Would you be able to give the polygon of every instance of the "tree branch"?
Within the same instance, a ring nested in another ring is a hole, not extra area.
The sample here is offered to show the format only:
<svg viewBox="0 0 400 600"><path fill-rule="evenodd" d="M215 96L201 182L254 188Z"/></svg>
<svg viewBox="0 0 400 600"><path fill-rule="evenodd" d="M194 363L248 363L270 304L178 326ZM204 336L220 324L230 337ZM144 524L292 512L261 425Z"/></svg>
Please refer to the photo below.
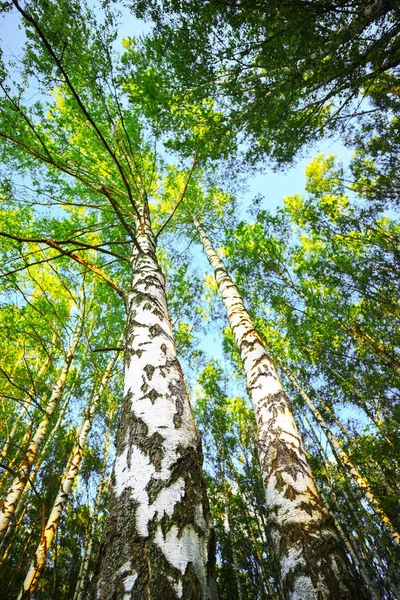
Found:
<svg viewBox="0 0 400 600"><path fill-rule="evenodd" d="M122 289L115 283L97 266L93 265L69 250L65 250L55 241L48 238L26 238L0 231L0 236L6 237L18 241L22 242L45 243L51 247L59 251L62 255L71 257L72 259L81 264L101 277L105 281L124 299L125 295Z"/></svg>
<svg viewBox="0 0 400 600"><path fill-rule="evenodd" d="M155 236L156 241L158 237L164 229L169 223L175 214L179 206L184 198L190 181L196 164L198 155L198 151L196 150L193 161L193 163L184 188L180 198L168 219L165 222L161 227Z"/></svg>
<svg viewBox="0 0 400 600"><path fill-rule="evenodd" d="M36 31L47 51L65 78L66 83L82 112L94 130L108 153L116 165L127 191L130 202L139 218L139 212L134 201L130 187L121 164L117 158L115 153L111 148L109 144L99 128L83 103L80 96L76 90L66 71L63 66L42 30L40 26L36 20L22 8L17 0L12 0L14 5L28 23L30 23Z"/></svg>

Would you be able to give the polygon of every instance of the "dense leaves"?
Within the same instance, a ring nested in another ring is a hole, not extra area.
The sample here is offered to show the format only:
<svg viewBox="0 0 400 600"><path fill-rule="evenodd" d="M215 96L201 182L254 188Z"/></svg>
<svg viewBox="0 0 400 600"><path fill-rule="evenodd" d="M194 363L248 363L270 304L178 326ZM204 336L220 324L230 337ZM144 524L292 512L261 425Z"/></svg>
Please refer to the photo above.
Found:
<svg viewBox="0 0 400 600"><path fill-rule="evenodd" d="M98 403L82 453L82 459L33 598L83 599L89 595L107 515L108 483L115 452L112 442L120 415L123 383L121 345L132 256L138 251L139 217L149 213L158 243L157 257L167 277L168 302L178 351L182 357L203 442L206 478L216 536L217 572L220 599L282 598L277 561L273 554L263 487L257 459L255 419L245 394L242 363L218 300L218 289L198 249L193 219L199 217L225 259L291 397L321 497L335 519L358 584L366 598L394 599L400 595L399 556L392 530L399 530L400 369L399 302L400 227L394 211L398 207L399 127L399 10L397 2L322 1L304 2L170 0L126 3L138 16L153 19L154 30L146 40L125 39L118 54L118 3L105 2L94 11L81 0L14 2L1 7L19 12L27 40L14 60L2 54L0 137L1 178L0 243L0 338L3 351L0 372L1 461L0 486L2 507L54 395L80 322L83 326L58 401L49 414L46 432L1 547L0 588L6 598L16 598L41 539L71 453L113 352L119 357ZM276 164L287 164L305 144L332 132L342 132L355 151L349 172L333 157L317 155L307 169L306 192L286 198L282 209L270 215L260 198L251 208L249 220L238 224L243 172L265 166L257 160L270 156Z"/></svg>
<svg viewBox="0 0 400 600"><path fill-rule="evenodd" d="M212 97L227 116L231 133L247 143L247 154L250 159L271 155L279 164L291 160L298 149L311 140L335 129L345 131L349 120L371 109L365 98L381 87L381 79L399 82L396 70L399 62L399 19L398 4L392 0L367 4L358 1L312 2L269 1L207 2L183 0L144 2L137 0L129 3L139 16L151 16L156 24L149 57L157 53L157 61L173 69L178 86L202 98ZM388 107L377 105L374 110L379 114L381 108L386 115Z"/></svg>

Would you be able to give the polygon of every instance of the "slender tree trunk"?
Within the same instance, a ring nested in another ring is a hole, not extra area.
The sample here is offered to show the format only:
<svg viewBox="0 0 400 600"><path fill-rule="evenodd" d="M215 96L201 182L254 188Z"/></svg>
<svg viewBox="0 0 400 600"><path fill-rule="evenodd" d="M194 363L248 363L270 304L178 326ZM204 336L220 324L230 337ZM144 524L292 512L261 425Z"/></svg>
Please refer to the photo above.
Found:
<svg viewBox="0 0 400 600"><path fill-rule="evenodd" d="M344 499L337 500L335 488L327 467L332 467L332 463L326 455L326 451L322 445L307 415L303 409L303 417L316 444L322 463L330 493L328 497L334 499L333 510L341 518L342 528L345 524L348 532L347 536L365 571L369 573L371 584L375 589L383 587L394 594L395 598L400 597L397 584L393 581L392 574L396 572L395 562L391 561L390 553L381 540L381 531L373 520L373 514L368 511L363 511L366 518L365 522L354 509L357 505L357 500L353 495L349 496L343 484L342 477L336 481L337 488ZM346 515L340 509L341 504L347 508ZM325 496L325 505L329 506L328 498ZM375 561L379 563L379 569L377 569ZM351 486L348 491L352 492ZM374 530L374 535L370 533ZM387 561L386 565L383 559Z"/></svg>
<svg viewBox="0 0 400 600"><path fill-rule="evenodd" d="M61 399L68 373L77 347L80 339L83 325L83 315L80 314L73 342L66 356L64 365L54 388L48 404L45 410L44 417L40 423L21 463L18 470L18 474L15 478L0 513L0 540L3 539L13 518L21 496L29 479L30 473L35 462L38 453L47 433L48 426Z"/></svg>
<svg viewBox="0 0 400 600"><path fill-rule="evenodd" d="M33 384L28 392L28 396L25 400L16 418L4 444L1 450L0 457L3 462L8 454L10 446L12 443L16 433L18 426L18 424L25 414L29 408L31 404L33 395L35 392L35 388ZM46 373L51 363L51 359L49 355L46 355L46 358L42 365L37 376L39 381Z"/></svg>
<svg viewBox="0 0 400 600"><path fill-rule="evenodd" d="M25 558L26 551L28 550L33 532L33 528L28 534L27 536L22 550L20 559L14 571L8 584L8 590L12 589L12 586L16 577L18 576ZM7 597L7 600L11 600L10 591Z"/></svg>
<svg viewBox="0 0 400 600"><path fill-rule="evenodd" d="M400 546L400 535L393 526L390 520L380 506L378 501L368 484L356 468L345 451L343 449L336 438L331 432L321 414L312 401L298 382L290 370L279 359L279 363L289 379L301 395L316 421L320 426L327 438L333 450L337 457L346 467L355 482L365 495L374 511L381 520L394 542Z"/></svg>
<svg viewBox="0 0 400 600"><path fill-rule="evenodd" d="M379 419L375 416L369 406L367 400L363 396L359 389L349 380L344 378L341 374L330 365L324 361L319 361L340 381L341 381L349 388L350 388L359 400L356 404L360 409L364 411L367 416L376 427L382 437L393 450L394 446L392 441L386 434ZM304 347L310 355L310 350L308 347L304 346Z"/></svg>
<svg viewBox="0 0 400 600"><path fill-rule="evenodd" d="M90 431L95 413L118 357L118 353L115 353L108 363L98 390L92 399L90 399L85 411L76 442L72 448L64 474L62 478L60 487L56 497L50 514L35 553L35 557L29 569L23 584L18 600L26 597L31 598L41 573L44 567L46 558L50 547L57 530L58 525L61 515L79 471L83 456L83 452L87 437Z"/></svg>
<svg viewBox="0 0 400 600"><path fill-rule="evenodd" d="M247 386L254 408L258 427L257 440L259 460L266 492L266 502L269 518L269 525L276 555L280 565L281 586L287 600L351 599L362 598L362 593L357 588L351 569L335 528L333 520L320 501L306 456L300 434L294 421L290 402L278 379L275 367L264 347L263 343L246 310L242 299L227 272L224 263L216 253L198 220L194 216L193 221L202 241L207 256L214 273L228 316L231 328L240 353L247 379Z"/></svg>
<svg viewBox="0 0 400 600"><path fill-rule="evenodd" d="M359 556L353 545L353 544L350 538L344 531L341 525L334 516L334 518L336 527L345 545L347 551L351 558L353 563L357 569L368 591L371 596L372 600L381 600L381 596L374 583L370 578L368 573L365 567L364 562ZM322 493L321 496L327 507L329 505L326 499Z"/></svg>
<svg viewBox="0 0 400 600"><path fill-rule="evenodd" d="M233 461L222 430L218 427L218 437L221 445L217 448L217 453L224 456L234 477L238 492L242 498L246 527L253 544L254 553L256 558L255 565L260 581L266 588L266 592L271 598L277 596L274 592L269 581L270 574L268 571L270 560L270 552L268 560L260 555L259 546L255 534L252 522L252 516L250 513L250 507L252 508L253 516L257 524L258 534L267 545L269 540L265 535L264 523L260 523L260 516L255 506L251 504L251 499L248 499L244 493L237 469ZM242 447L243 455L246 456L246 465L248 468L248 463L245 449ZM264 531L260 530L262 526ZM274 579L276 583L276 575Z"/></svg>
<svg viewBox="0 0 400 600"><path fill-rule="evenodd" d="M228 524L229 530L229 536L232 550L232 554L235 577L236 583L238 600L243 600L243 592L240 577L237 546L237 541L234 536L232 525L231 511L230 506L230 500L227 483L225 479L225 475L222 473L223 481L223 488L224 506Z"/></svg>
<svg viewBox="0 0 400 600"><path fill-rule="evenodd" d="M390 366L398 373L400 373L400 362L398 358L391 353L391 351L386 348L372 336L365 332L357 332L355 325L349 325L342 322L335 317L332 312L321 307L323 312L327 313L332 318L335 320L339 328L350 336L354 340L355 344L360 340L367 344L372 349L376 357L386 364ZM287 286L293 289L307 304L308 297L280 270L273 269Z"/></svg>
<svg viewBox="0 0 400 600"><path fill-rule="evenodd" d="M127 319L125 363L125 394L121 418L116 440L117 458L114 466L111 489L110 515L106 529L95 581L95 598L105 600L116 599L153 600L182 598L193 600L217 599L214 571L214 541L210 526L209 509L203 475L201 440L195 424L181 368L177 358L166 302L165 280L158 263L147 208L144 213L137 228L137 241L142 251L136 250L131 260L132 274L131 290L126 296Z"/></svg>
<svg viewBox="0 0 400 600"><path fill-rule="evenodd" d="M309 384L306 385L312 392L318 400L318 404L327 412L332 420L339 429L343 435L350 444L354 442L354 438L336 416L335 412L331 408ZM386 476L381 469L380 465L375 460L369 456L364 454L363 459L368 465L369 470L377 476L382 486L386 487L387 492L393 495L398 495L398 490L393 487L387 480ZM280 362L283 368L288 368Z"/></svg>
<svg viewBox="0 0 400 600"><path fill-rule="evenodd" d="M96 495L90 522L90 526L87 539L87 544L82 559L73 598L73 600L85 600L88 586L88 579L89 567L92 556L93 548L99 517L99 509L101 500L105 491L105 475L107 467L107 461L109 452L111 436L111 432L110 428L107 432L104 446L103 461Z"/></svg>
<svg viewBox="0 0 400 600"><path fill-rule="evenodd" d="M42 463L43 459L46 455L47 449L58 430L63 420L71 395L71 389L61 407L59 416L54 426L48 436L40 451L40 455L36 463L32 469L24 490L22 494L13 518L8 529L6 534L0 542L0 551L4 548L10 537L15 535L15 532L21 522L25 509L26 499ZM12 539L8 545L3 555L0 560L0 568L5 560L12 546Z"/></svg>

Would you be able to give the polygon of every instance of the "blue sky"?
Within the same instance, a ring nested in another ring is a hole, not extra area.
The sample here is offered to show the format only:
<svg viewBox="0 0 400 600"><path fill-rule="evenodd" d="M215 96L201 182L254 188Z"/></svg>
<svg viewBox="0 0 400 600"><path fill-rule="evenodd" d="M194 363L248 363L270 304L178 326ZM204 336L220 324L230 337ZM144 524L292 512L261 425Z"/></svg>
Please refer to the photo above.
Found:
<svg viewBox="0 0 400 600"><path fill-rule="evenodd" d="M270 169L264 169L264 172L248 177L248 191L241 196L244 207L249 205L251 199L260 194L265 198L261 206L272 211L277 207L282 206L283 197L303 192L305 184L305 168L317 153L336 154L346 166L350 161L351 152L341 144L339 140L326 140L313 145L303 152L303 157L297 160L295 165L282 172L277 173ZM0 17L0 36L5 59L11 59L15 50L22 46L24 38L22 32L18 27L20 16L14 8L10 13L3 13ZM119 41L126 37L137 37L150 31L150 25L134 18L125 8L122 12Z"/></svg>
<svg viewBox="0 0 400 600"><path fill-rule="evenodd" d="M303 193L305 185L305 168L317 153L334 154L338 156L345 166L348 165L351 155L351 151L347 149L337 140L326 140L317 143L303 151L303 157L297 160L294 166L280 172L275 172L271 169L265 168L263 173L249 176L248 181L248 192L240 195L243 208L248 207L252 199L259 194L265 197L261 207L273 211L282 204L283 197L297 193ZM13 53L18 51L24 40L23 32L17 27L20 20L19 15L15 9L11 12L0 15L0 36L4 53L4 57L7 61L13 58ZM150 26L135 19L126 9L122 16L120 31L119 42L125 37L138 37L150 30ZM230 372L227 362L223 357L220 345L220 333L218 329L201 338L201 348L211 354L215 354ZM245 393L243 384L240 380L231 379L229 393L241 395ZM353 407L347 411L343 411L343 417L353 417ZM205 270L210 271L206 262L203 258L200 263L204 262Z"/></svg>

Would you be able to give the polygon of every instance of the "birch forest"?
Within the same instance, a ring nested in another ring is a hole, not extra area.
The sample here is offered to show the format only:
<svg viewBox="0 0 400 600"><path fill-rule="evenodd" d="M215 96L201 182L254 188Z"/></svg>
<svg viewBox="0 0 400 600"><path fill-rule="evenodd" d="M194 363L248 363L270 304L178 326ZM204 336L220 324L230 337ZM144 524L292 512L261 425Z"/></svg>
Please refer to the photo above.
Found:
<svg viewBox="0 0 400 600"><path fill-rule="evenodd" d="M400 598L400 294L399 158L400 154L400 6L397 0L14 0L1 2L0 109L0 600L395 600ZM295 193L277 198L264 173L290 173L306 155L309 163ZM320 152L331 143L344 151ZM261 174L263 183L258 189L251 187Z"/></svg>

